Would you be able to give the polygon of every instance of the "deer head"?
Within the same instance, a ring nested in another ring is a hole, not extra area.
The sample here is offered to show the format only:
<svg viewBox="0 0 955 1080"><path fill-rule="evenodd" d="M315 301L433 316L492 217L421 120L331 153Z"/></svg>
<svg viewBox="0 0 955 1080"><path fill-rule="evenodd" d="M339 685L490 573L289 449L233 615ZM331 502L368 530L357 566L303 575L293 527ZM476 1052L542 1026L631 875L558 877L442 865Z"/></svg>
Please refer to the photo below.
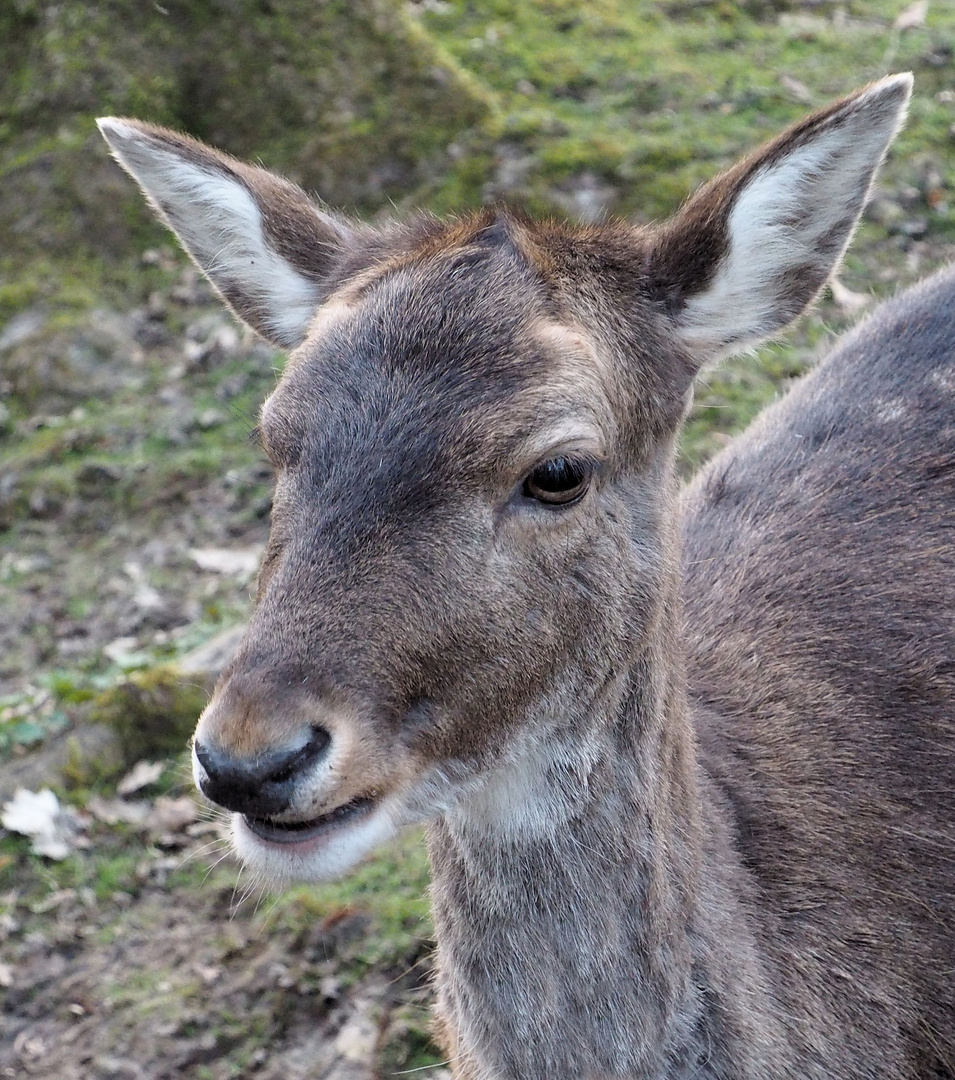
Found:
<svg viewBox="0 0 955 1080"><path fill-rule="evenodd" d="M256 604L242 645L199 722L194 744L196 781L209 798L235 812L235 844L244 860L271 878L320 878L340 873L403 827L476 799L528 829L560 818L583 784L599 701L660 693L653 652L665 646L677 575L670 511L673 446L699 366L779 332L814 299L848 242L882 157L902 118L912 79L889 77L817 113L705 186L662 227L540 225L500 208L447 223L427 217L374 229L335 217L290 183L170 131L132 120L99 121L113 152L237 315L291 355L278 386L261 410L261 440L277 471L272 530L260 573Z"/></svg>

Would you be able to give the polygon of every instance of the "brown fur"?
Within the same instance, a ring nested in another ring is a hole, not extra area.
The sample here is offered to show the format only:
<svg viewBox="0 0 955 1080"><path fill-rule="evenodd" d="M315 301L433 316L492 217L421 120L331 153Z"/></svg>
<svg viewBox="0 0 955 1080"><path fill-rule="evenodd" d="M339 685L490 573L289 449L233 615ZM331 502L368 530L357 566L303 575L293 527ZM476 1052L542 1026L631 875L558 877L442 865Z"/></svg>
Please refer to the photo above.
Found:
<svg viewBox="0 0 955 1080"><path fill-rule="evenodd" d="M304 824L360 798L371 802L370 824L344 827L337 842L369 845L399 826L428 820L438 947L438 1024L458 1080L865 1080L954 1078L955 550L951 524L955 499L955 274L950 272L884 309L700 476L678 507L672 455L705 338L688 339L684 318L716 320L710 337L716 352L780 327L811 300L847 241L908 90L895 78L823 110L703 189L672 222L654 231L618 224L585 229L531 221L501 207L447 225L428 217L375 231L348 225L338 243L298 244L299 212L267 231L291 264L320 285L316 312L262 416L261 433L278 471L272 530L249 632L198 728L197 743L252 769L321 730L330 742L324 760L288 778L275 824ZM780 265L733 255L749 224L732 216L763 178L834 134L834 152L781 192ZM254 866L277 877L335 873L359 857L318 842L300 857L250 841L238 823L237 844ZM542 462L575 455L592 463L592 483L577 503L559 510L526 496L525 481ZM746 258L761 268L746 326L698 301L727 281L748 304ZM140 125L129 139L147 192L154 144L170 137ZM284 190L254 180L266 221L286 213ZM173 150L251 182L239 168L190 143ZM228 804L245 814L256 792L236 789Z"/></svg>

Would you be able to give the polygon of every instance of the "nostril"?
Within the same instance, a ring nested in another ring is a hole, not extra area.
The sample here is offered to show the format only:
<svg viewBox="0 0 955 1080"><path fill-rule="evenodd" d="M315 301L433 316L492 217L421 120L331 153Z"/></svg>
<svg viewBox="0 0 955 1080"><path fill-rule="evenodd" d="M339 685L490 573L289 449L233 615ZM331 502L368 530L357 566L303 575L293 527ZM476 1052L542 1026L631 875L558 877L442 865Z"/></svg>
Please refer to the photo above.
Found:
<svg viewBox="0 0 955 1080"><path fill-rule="evenodd" d="M219 770L219 763L216 756L207 746L196 741L194 744L193 749L197 759L205 771L210 777L216 774Z"/></svg>
<svg viewBox="0 0 955 1080"><path fill-rule="evenodd" d="M330 735L324 728L315 727L308 742L300 748L289 753L285 758L273 759L271 763L267 762L265 766L271 770L262 778L265 782L280 783L293 779L297 774L305 771L323 756L330 742Z"/></svg>
<svg viewBox="0 0 955 1080"><path fill-rule="evenodd" d="M200 784L203 793L214 802L241 813L267 816L283 812L290 804L294 794L296 781L325 755L332 738L324 728L311 728L307 742L292 749L277 750L251 758L238 758L215 746L196 742L194 752L206 775Z"/></svg>

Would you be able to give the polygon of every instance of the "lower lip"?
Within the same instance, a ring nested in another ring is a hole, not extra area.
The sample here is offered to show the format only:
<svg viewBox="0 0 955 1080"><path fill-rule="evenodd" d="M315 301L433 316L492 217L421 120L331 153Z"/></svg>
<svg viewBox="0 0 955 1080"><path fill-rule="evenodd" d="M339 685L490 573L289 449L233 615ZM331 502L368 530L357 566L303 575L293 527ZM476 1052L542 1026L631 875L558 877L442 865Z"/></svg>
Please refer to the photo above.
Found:
<svg viewBox="0 0 955 1080"><path fill-rule="evenodd" d="M289 850L299 849L303 846L315 846L315 841L325 839L335 832L368 817L374 804L371 798L358 798L311 822L305 822L289 827L263 819L250 818L245 816L241 819L245 829L264 845Z"/></svg>

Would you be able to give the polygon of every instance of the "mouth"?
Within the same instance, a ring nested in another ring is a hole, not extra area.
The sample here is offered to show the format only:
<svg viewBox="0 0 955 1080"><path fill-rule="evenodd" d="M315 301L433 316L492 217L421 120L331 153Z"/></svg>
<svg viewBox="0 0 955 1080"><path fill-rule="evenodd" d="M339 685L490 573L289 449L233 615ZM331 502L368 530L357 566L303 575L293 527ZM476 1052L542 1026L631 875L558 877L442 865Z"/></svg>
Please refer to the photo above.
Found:
<svg viewBox="0 0 955 1080"><path fill-rule="evenodd" d="M304 843L326 835L369 814L376 801L370 797L358 797L314 819L296 822L280 822L265 818L243 816L242 820L245 825L257 838L270 844L288 845Z"/></svg>

